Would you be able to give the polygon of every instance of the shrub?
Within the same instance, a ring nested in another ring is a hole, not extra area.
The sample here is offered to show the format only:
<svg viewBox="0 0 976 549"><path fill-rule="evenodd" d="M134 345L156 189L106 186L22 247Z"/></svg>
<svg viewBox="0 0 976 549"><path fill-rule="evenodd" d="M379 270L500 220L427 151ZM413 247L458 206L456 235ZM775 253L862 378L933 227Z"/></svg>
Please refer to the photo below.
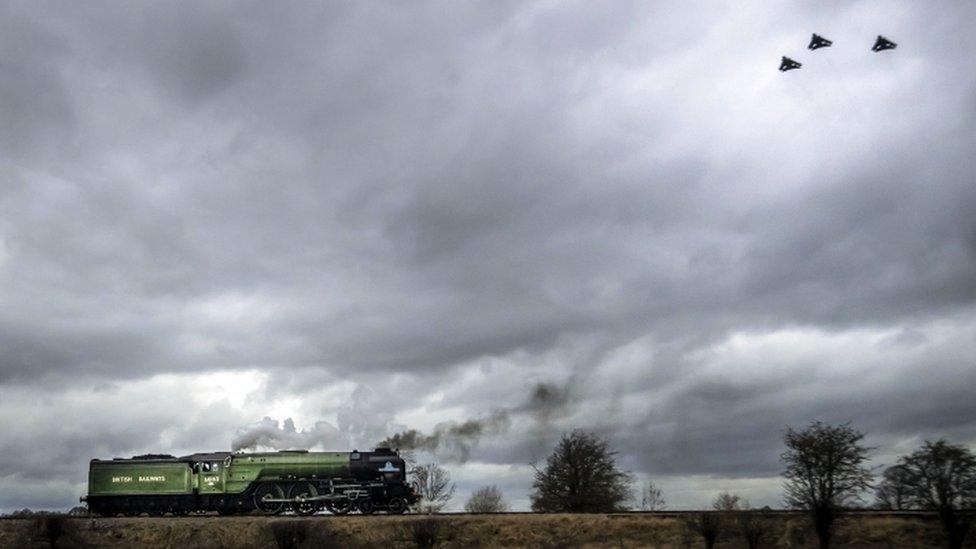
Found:
<svg viewBox="0 0 976 549"><path fill-rule="evenodd" d="M767 520L765 516L756 511L738 511L738 519L739 531L750 549L757 549L770 528Z"/></svg>
<svg viewBox="0 0 976 549"><path fill-rule="evenodd" d="M66 526L66 518L62 515L42 515L34 517L34 529L37 536L49 543L51 548L55 548L59 539L65 534Z"/></svg>
<svg viewBox="0 0 976 549"><path fill-rule="evenodd" d="M425 549L433 549L441 540L442 521L432 518L425 518L411 521L407 527L408 537L415 543L418 548Z"/></svg>
<svg viewBox="0 0 976 549"><path fill-rule="evenodd" d="M472 513L498 513L507 511L507 506L504 501L502 493L496 486L492 485L476 490L471 496L465 505L465 511Z"/></svg>
<svg viewBox="0 0 976 549"><path fill-rule="evenodd" d="M272 522L269 527L276 544L279 549L296 549L304 543L307 537L308 531L308 524L304 521L297 520L295 521L280 521Z"/></svg>
<svg viewBox="0 0 976 549"><path fill-rule="evenodd" d="M720 514L716 512L704 512L700 513L695 513L684 517L685 526L689 531L702 537L706 548L711 549L714 545L720 532L722 523L722 518Z"/></svg>

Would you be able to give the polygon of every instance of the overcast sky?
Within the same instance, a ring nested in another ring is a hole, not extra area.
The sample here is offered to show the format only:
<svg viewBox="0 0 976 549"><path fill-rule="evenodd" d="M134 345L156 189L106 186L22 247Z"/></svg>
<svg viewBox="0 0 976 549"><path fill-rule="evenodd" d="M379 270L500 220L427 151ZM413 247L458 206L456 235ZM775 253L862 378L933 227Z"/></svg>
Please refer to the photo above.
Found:
<svg viewBox="0 0 976 549"><path fill-rule="evenodd" d="M363 449L405 428L431 433L468 420L491 420L480 439L440 447L434 455L459 482L455 508L478 486L497 483L515 508L527 508L532 469L563 432L580 427L609 438L622 467L659 484L672 508L704 507L719 490L735 490L757 505L781 506L778 454L785 425L852 421L876 448L874 464L887 465L929 437L976 443L976 86L975 3L959 2L679 2L370 2L270 4L266 2L1 2L0 13L0 510L71 507L84 492L89 458L228 450L243 425L329 450ZM805 50L812 31L835 41L829 49ZM893 52L870 52L878 33L899 44ZM804 63L798 71L777 72L782 54Z"/></svg>

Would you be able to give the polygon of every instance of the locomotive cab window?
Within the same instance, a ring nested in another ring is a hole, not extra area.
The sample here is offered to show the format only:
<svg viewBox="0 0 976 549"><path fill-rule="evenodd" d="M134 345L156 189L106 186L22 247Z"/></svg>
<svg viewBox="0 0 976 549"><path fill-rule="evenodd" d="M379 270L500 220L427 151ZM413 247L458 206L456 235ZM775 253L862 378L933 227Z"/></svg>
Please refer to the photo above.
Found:
<svg viewBox="0 0 976 549"><path fill-rule="evenodd" d="M350 454L350 460L359 460L362 458L361 457L360 453L356 452L354 452Z"/></svg>

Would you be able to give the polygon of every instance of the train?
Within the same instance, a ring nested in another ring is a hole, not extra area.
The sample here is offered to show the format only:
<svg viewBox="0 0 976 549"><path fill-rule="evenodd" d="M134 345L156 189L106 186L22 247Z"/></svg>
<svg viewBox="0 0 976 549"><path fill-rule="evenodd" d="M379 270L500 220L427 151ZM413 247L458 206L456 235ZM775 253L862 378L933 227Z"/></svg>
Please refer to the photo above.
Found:
<svg viewBox="0 0 976 549"><path fill-rule="evenodd" d="M261 453L210 452L177 457L163 454L147 454L130 458L92 459L89 464L88 492L81 499L92 513L104 516L156 516L211 512L227 515L254 513L269 515L292 512L303 516L326 511L338 515L356 512L366 515L379 511L394 514L405 513L420 500L418 490L407 481L406 464L397 451L386 448L377 448L370 452L313 452L305 450L289 450Z"/></svg>

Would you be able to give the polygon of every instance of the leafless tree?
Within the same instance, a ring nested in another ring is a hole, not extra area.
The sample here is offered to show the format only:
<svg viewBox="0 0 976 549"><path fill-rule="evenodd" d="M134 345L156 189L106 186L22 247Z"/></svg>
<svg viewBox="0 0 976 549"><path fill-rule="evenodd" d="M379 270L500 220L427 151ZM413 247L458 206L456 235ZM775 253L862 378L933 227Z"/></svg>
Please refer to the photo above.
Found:
<svg viewBox="0 0 976 549"><path fill-rule="evenodd" d="M649 481L645 488L642 490L641 507L642 510L651 511L659 511L664 509L666 505L666 502L663 497L662 492L655 484L653 481Z"/></svg>
<svg viewBox="0 0 976 549"><path fill-rule="evenodd" d="M435 513L440 512L453 496L456 488L455 484L450 479L450 474L436 463L431 463L415 466L412 471L412 476L418 487L421 499L418 505L418 511L428 513Z"/></svg>
<svg viewBox="0 0 976 549"><path fill-rule="evenodd" d="M465 511L473 513L492 513L505 512L508 508L504 501L502 493L495 485L481 488L472 493L465 505Z"/></svg>
<svg viewBox="0 0 976 549"><path fill-rule="evenodd" d="M626 509L625 502L630 499L632 479L630 475L617 469L614 457L615 453L610 449L607 441L591 433L577 430L563 436L549 457L544 468L535 472L534 491L531 497L533 510L539 512L607 512Z"/></svg>
<svg viewBox="0 0 976 549"><path fill-rule="evenodd" d="M417 456L415 450L400 450L398 452L402 460L404 460L407 471L412 471L417 465Z"/></svg>
<svg viewBox="0 0 976 549"><path fill-rule="evenodd" d="M743 510L737 512L737 519L739 531L743 538L746 542L749 549L754 549L758 548L763 538L769 530L770 526L768 518L762 510Z"/></svg>
<svg viewBox="0 0 976 549"><path fill-rule="evenodd" d="M83 506L74 506L66 513L70 516L79 517L83 517L92 516L88 508Z"/></svg>
<svg viewBox="0 0 976 549"><path fill-rule="evenodd" d="M711 549L714 545L721 531L722 525L722 517L720 513L712 512L702 512L683 516L684 523L687 530L692 533L702 537L705 544L706 549Z"/></svg>
<svg viewBox="0 0 976 549"><path fill-rule="evenodd" d="M865 466L870 448L861 445L864 435L847 424L835 426L816 421L799 431L788 426L784 439L787 449L780 457L785 466L785 501L789 507L803 509L810 511L821 548L825 549L829 547L833 524L839 510L859 500L862 492L870 488L872 476L871 470Z"/></svg>
<svg viewBox="0 0 976 549"><path fill-rule="evenodd" d="M944 440L934 442L926 441L920 449L900 459L899 464L887 470L885 474L887 480L889 471L898 468L890 477L893 487L904 493L907 504L912 507L937 510L946 533L949 547L953 549L961 547L971 526L971 517L959 512L963 509L970 509L976 506L976 456L965 446L950 444Z"/></svg>
<svg viewBox="0 0 976 549"><path fill-rule="evenodd" d="M875 507L884 510L904 510L912 508L912 504L909 499L909 493L907 471L902 465L895 465L886 469L883 474L883 478L876 488L875 497Z"/></svg>
<svg viewBox="0 0 976 549"><path fill-rule="evenodd" d="M35 531L40 538L46 540L52 549L58 547L58 540L62 538L66 533L69 522L64 515L47 513L35 515L33 520Z"/></svg>
<svg viewBox="0 0 976 549"><path fill-rule="evenodd" d="M731 512L738 511L748 508L748 501L733 493L723 492L718 495L713 501L712 506L714 510L719 511Z"/></svg>

